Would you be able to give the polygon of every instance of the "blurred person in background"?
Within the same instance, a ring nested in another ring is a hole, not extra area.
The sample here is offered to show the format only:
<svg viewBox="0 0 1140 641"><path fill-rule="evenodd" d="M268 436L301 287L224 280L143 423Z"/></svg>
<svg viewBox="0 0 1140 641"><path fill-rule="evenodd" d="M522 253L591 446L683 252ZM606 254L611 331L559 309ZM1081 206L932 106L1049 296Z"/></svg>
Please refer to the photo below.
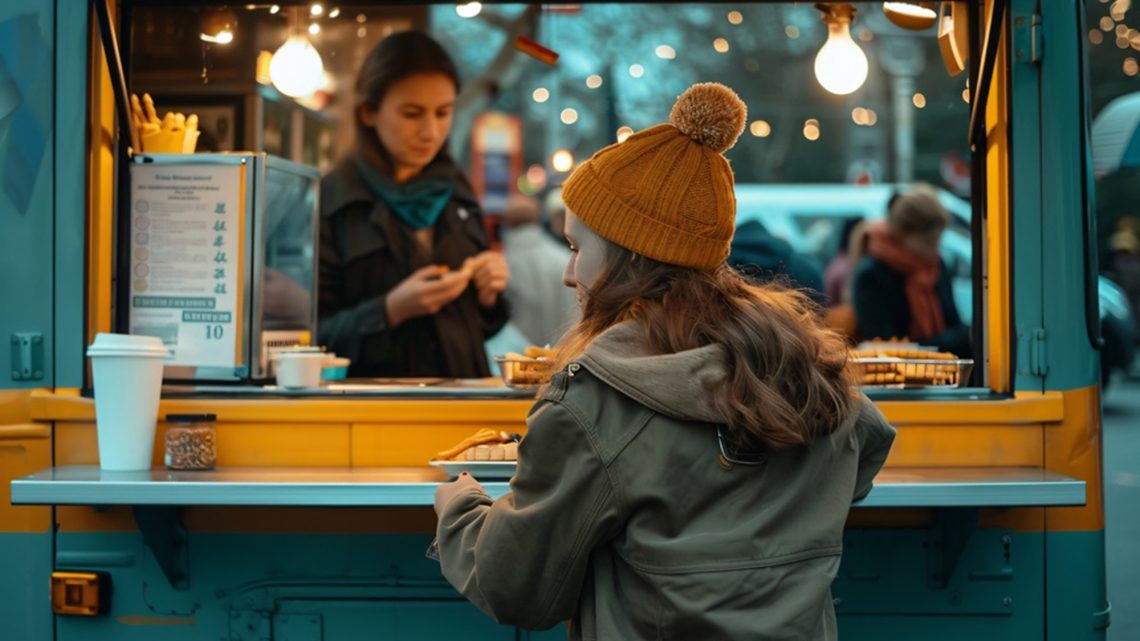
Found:
<svg viewBox="0 0 1140 641"><path fill-rule="evenodd" d="M971 356L968 327L962 322L952 296L951 277L939 254L939 242L949 222L949 215L939 202L935 190L921 184L893 200L886 220L873 223L868 230L868 254L858 265L853 279L852 294L859 334L865 339L904 339L964 357Z"/></svg>
<svg viewBox="0 0 1140 641"><path fill-rule="evenodd" d="M852 284L855 270L866 253L868 242L868 224L862 217L854 217L847 220L842 229L839 240L839 252L828 266L824 274L824 291L828 307L825 316L825 324L841 332L853 343L858 342L860 338L855 310L852 300Z"/></svg>
<svg viewBox="0 0 1140 641"><path fill-rule="evenodd" d="M562 285L563 270L570 257L569 246L553 237L544 227L538 201L532 197L519 194L510 197L503 214L503 248L512 278L508 284L505 294L511 309L511 321L532 345L552 345L577 318L577 303L573 292Z"/></svg>
<svg viewBox="0 0 1140 641"><path fill-rule="evenodd" d="M850 283L856 267L866 252L867 236L867 225L862 217L851 217L844 222L837 241L837 252L825 269L823 279L824 283L823 292L830 307L850 302Z"/></svg>
<svg viewBox="0 0 1140 641"><path fill-rule="evenodd" d="M1109 241L1109 252L1106 258L1106 270L1105 275L1120 286L1128 300L1137 321L1137 329L1140 330L1140 293L1140 238L1137 234L1138 220L1128 215L1117 220L1116 229Z"/></svg>
<svg viewBox="0 0 1140 641"><path fill-rule="evenodd" d="M409 30L386 37L369 53L362 65L356 82L355 147L322 181L319 282L319 341L341 356L351 358L350 376L440 376L460 378L487 377L491 372L484 348L485 340L499 331L509 318L502 294L510 274L503 255L489 250L481 209L466 176L446 150L460 81L454 63L441 46L426 34Z"/></svg>
<svg viewBox="0 0 1140 641"><path fill-rule="evenodd" d="M795 251L790 243L771 234L759 220L753 220L738 226L732 241L728 264L757 284L773 282L803 291L814 302L820 305L824 303L822 273L813 260Z"/></svg>

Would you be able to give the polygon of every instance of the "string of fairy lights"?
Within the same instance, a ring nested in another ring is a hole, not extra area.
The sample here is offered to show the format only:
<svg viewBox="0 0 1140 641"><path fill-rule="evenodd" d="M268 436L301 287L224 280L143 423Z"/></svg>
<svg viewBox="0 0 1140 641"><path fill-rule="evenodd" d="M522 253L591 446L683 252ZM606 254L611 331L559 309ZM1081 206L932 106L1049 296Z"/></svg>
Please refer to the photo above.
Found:
<svg viewBox="0 0 1140 641"><path fill-rule="evenodd" d="M1130 26L1127 22L1129 12L1132 8L1132 0L1099 0L1101 5L1107 5L1107 15L1103 15L1089 30L1088 35L1089 42L1094 46L1107 45L1112 42L1122 52L1121 71L1126 77L1134 77L1140 74L1140 31Z"/></svg>

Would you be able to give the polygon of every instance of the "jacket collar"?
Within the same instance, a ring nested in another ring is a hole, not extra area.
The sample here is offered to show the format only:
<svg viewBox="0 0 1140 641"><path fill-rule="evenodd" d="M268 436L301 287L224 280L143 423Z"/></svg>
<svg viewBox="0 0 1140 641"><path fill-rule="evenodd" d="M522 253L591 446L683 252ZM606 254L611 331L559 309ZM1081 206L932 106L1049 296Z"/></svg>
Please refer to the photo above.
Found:
<svg viewBox="0 0 1140 641"><path fill-rule="evenodd" d="M326 176L322 183L321 202L321 211L326 215L330 215L348 206L359 202L378 203L385 209L382 202L374 195L358 169L352 156L346 156L340 160ZM469 209L478 209L478 200L470 183L460 167L456 164L449 154L443 151L424 170L424 175L443 176L452 180L454 184L452 200Z"/></svg>

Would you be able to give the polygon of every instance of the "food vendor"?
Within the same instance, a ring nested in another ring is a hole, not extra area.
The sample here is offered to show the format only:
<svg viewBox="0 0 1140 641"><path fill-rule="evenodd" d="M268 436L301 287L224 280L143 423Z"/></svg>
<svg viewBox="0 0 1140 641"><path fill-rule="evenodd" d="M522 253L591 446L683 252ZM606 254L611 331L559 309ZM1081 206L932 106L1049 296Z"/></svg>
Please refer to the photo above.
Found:
<svg viewBox="0 0 1140 641"><path fill-rule="evenodd" d="M500 253L490 251L480 207L467 178L446 149L459 87L458 73L452 59L436 41L421 32L409 31L388 36L373 49L362 64L356 83L355 146L322 181L319 280L319 341L331 351L351 359L350 377L482 377L491 375L483 343L506 323L508 315L502 294L508 279L508 265Z"/></svg>

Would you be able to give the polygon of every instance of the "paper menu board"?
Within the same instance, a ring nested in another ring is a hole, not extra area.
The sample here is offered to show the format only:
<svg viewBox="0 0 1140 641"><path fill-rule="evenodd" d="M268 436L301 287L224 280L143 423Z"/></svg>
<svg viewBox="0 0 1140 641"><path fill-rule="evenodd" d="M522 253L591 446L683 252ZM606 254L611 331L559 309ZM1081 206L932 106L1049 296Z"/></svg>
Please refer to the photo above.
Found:
<svg viewBox="0 0 1140 641"><path fill-rule="evenodd" d="M232 368L236 365L242 320L240 302L245 165L237 164L155 164L132 165L131 196L129 297L131 333L158 336L173 355L168 365Z"/></svg>

